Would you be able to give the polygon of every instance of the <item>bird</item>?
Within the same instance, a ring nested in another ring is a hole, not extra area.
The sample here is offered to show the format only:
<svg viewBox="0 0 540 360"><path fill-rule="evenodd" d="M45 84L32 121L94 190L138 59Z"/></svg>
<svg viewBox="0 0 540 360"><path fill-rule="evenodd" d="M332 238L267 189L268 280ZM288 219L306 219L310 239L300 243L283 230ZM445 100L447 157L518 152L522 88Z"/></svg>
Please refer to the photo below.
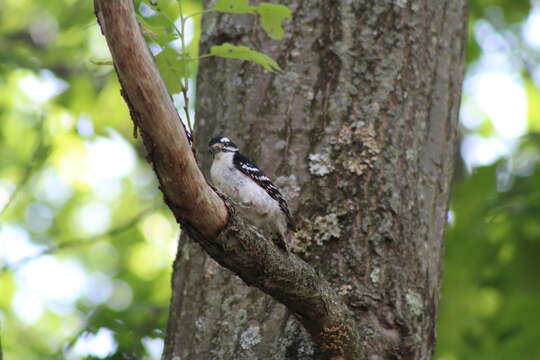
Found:
<svg viewBox="0 0 540 360"><path fill-rule="evenodd" d="M213 156L213 160L210 170L211 180L218 190L230 198L237 207L240 214L252 224L259 228L270 231L273 235L277 234L277 238L273 237L274 244L289 253L288 240L289 231L296 231L294 220L289 210L288 205L280 191L255 163L251 161L239 151L238 147L226 136L217 136L210 140L208 146Z"/></svg>

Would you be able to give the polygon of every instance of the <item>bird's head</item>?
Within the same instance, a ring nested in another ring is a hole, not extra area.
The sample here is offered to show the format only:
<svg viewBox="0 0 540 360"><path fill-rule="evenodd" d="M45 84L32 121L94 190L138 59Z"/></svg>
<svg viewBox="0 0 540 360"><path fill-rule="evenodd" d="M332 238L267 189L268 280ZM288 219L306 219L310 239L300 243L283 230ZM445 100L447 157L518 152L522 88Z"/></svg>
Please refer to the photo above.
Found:
<svg viewBox="0 0 540 360"><path fill-rule="evenodd" d="M240 150L237 147L229 138L221 136L219 136L212 139L211 139L208 145L210 150L213 154L216 154L222 152L236 152Z"/></svg>

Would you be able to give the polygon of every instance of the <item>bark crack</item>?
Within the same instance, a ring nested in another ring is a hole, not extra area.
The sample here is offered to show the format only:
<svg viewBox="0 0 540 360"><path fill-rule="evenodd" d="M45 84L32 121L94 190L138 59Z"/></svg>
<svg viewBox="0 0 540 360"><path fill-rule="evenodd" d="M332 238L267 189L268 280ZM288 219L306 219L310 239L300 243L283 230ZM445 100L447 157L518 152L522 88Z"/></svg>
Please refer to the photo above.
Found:
<svg viewBox="0 0 540 360"><path fill-rule="evenodd" d="M233 272L247 284L256 287L285 305L298 316L301 322L328 357L341 356L355 360L359 353L360 339L349 310L329 283L311 266L293 254L284 252L230 212L222 199L208 184L197 163L174 106L145 43L136 18L132 0L95 0L96 14L112 55L126 100L138 127L143 135L144 142L158 178L165 201L186 233L200 245L217 262ZM167 346L165 355L167 359L174 355L174 347ZM168 334L175 343L174 334Z"/></svg>

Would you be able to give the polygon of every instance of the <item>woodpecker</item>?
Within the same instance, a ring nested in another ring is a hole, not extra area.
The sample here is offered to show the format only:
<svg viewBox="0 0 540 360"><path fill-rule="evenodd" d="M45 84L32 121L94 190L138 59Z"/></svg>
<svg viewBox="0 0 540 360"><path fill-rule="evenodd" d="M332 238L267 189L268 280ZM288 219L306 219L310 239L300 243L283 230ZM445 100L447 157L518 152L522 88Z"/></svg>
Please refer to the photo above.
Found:
<svg viewBox="0 0 540 360"><path fill-rule="evenodd" d="M238 207L239 213L251 223L256 226L270 231L279 236L274 241L279 247L288 252L287 236L288 230L296 231L294 221L289 211L287 203L278 189L263 172L260 168L242 154L234 143L227 137L219 136L210 140L208 146L213 155L213 161L210 172L212 182L219 190L230 198Z"/></svg>

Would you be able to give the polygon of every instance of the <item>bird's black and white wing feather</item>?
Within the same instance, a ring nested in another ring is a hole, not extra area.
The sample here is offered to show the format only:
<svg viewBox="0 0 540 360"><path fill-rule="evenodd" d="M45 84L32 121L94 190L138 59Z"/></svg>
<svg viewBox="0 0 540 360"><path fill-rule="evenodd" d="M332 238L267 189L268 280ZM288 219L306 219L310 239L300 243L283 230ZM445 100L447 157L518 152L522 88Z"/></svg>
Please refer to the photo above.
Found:
<svg viewBox="0 0 540 360"><path fill-rule="evenodd" d="M287 203L278 189L265 174L261 171L259 167L252 162L239 152L235 152L233 159L234 166L244 174L250 178L268 193L270 197L277 201L282 211L285 215L287 219L287 227L292 231L296 231L295 223L289 211Z"/></svg>

